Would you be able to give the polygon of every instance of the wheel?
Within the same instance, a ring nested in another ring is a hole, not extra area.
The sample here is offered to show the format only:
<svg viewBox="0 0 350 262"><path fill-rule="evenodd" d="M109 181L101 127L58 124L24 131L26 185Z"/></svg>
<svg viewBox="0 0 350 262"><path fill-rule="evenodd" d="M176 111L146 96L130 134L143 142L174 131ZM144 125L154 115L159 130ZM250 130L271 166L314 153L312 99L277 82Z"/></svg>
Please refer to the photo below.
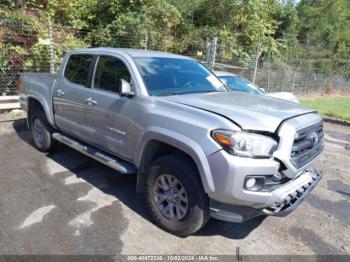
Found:
<svg viewBox="0 0 350 262"><path fill-rule="evenodd" d="M35 109L31 112L30 117L30 125L33 139L35 147L42 152L48 152L53 150L55 143L55 142L52 137L53 129L48 122L44 113L41 109Z"/></svg>
<svg viewBox="0 0 350 262"><path fill-rule="evenodd" d="M208 197L205 193L200 180L198 172L195 166L187 157L179 155L167 155L157 159L152 163L147 176L145 186L145 196L147 205L152 217L157 225L169 232L179 236L187 236L197 231L205 225L209 217L209 202Z"/></svg>

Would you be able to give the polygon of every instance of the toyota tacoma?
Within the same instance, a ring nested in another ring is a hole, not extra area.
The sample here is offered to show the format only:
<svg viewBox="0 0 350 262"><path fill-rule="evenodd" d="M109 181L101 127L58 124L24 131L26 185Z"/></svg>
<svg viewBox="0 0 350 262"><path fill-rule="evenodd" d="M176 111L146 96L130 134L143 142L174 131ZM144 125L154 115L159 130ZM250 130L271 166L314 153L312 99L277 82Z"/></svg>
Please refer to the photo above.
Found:
<svg viewBox="0 0 350 262"><path fill-rule="evenodd" d="M155 223L167 231L180 236L187 236L197 231L212 217L226 221L238 223L262 215L285 216L295 209L318 183L323 174L312 167L324 149L322 118L314 111L294 103L263 95L257 95L240 92L230 92L214 73L196 60L188 57L162 52L131 49L105 48L88 48L75 50L66 54L58 74L26 73L21 75L21 90L20 103L27 112L28 126L32 133L34 146L42 152L52 151L57 142L65 144L99 161L121 173L137 176L136 192L144 194L147 207Z"/></svg>

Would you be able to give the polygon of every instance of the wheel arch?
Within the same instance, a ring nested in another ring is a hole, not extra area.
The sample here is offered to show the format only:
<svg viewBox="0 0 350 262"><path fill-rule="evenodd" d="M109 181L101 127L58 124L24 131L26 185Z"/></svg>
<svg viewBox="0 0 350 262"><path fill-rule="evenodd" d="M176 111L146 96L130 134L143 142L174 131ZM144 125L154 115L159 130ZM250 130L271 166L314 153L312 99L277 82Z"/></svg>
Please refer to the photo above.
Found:
<svg viewBox="0 0 350 262"><path fill-rule="evenodd" d="M160 156L173 153L178 153L183 154L189 158L194 164L198 171L205 192L214 192L214 185L208 161L204 152L198 143L187 137L170 130L159 128L155 128L145 133L141 140L139 150L136 155L136 162L139 171L137 177L137 192L142 193L147 170L154 159Z"/></svg>
<svg viewBox="0 0 350 262"><path fill-rule="evenodd" d="M45 115L47 120L51 126L54 126L54 123L50 113L49 107L48 107L47 103L43 102L43 100L35 96L28 96L27 99L27 115L28 113L27 122L28 128L31 129L30 122L29 123L30 116L33 111L34 110L39 108L43 111Z"/></svg>

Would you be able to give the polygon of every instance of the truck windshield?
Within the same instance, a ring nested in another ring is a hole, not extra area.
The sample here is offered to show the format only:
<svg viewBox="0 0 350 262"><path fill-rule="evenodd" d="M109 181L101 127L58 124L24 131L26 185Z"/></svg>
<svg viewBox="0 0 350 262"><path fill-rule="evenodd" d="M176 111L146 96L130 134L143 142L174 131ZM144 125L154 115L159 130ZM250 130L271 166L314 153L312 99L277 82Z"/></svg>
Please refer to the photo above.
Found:
<svg viewBox="0 0 350 262"><path fill-rule="evenodd" d="M144 57L134 58L134 59L138 67L144 82L148 91L151 96L157 96L176 95L194 93L225 92L227 91L223 83L204 66L195 60L174 58Z"/></svg>

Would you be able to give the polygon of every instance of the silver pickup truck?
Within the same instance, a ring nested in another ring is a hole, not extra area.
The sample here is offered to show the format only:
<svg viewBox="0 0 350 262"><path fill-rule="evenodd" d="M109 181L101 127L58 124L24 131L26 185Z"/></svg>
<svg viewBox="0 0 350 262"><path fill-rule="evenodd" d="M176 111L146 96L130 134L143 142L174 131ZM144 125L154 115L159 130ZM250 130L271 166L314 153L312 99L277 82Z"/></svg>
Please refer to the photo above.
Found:
<svg viewBox="0 0 350 262"><path fill-rule="evenodd" d="M28 126L32 133L35 147L44 153L52 150L57 140L105 164L121 173L137 175L136 191L145 195L145 201L154 222L171 233L181 236L189 235L200 229L210 217L237 223L262 215L285 216L297 207L321 179L322 174L311 167L323 150L323 119L314 111L293 103L266 96L230 92L210 70L194 59L168 53L130 49L92 48L76 50L65 55L58 74L25 73L21 77L21 92L20 101L28 116Z"/></svg>

